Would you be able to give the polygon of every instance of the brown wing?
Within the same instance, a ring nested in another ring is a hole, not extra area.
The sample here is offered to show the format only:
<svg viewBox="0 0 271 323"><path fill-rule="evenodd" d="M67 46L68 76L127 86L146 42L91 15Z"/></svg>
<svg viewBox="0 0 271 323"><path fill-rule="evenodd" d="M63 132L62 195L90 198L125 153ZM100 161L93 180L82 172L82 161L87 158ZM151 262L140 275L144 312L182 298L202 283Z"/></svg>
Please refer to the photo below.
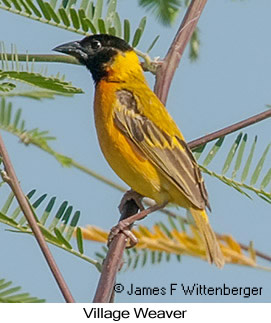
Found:
<svg viewBox="0 0 271 323"><path fill-rule="evenodd" d="M114 120L115 124L123 134L133 142L142 154L162 172L170 182L174 184L191 203L198 208L203 209L207 206L209 208L208 196L199 167L185 141L177 136L171 136L166 133L139 111L137 101L132 93L127 90L121 90L117 92L117 105L114 111Z"/></svg>

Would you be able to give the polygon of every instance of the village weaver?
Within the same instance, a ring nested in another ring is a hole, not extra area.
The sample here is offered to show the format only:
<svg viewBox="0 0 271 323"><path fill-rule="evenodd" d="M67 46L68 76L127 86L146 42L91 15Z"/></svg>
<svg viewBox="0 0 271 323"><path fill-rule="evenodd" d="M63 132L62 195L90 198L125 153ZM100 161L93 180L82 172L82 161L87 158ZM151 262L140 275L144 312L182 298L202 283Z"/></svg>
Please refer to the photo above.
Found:
<svg viewBox="0 0 271 323"><path fill-rule="evenodd" d="M101 34L88 36L81 40L71 42L58 46L53 50L73 56L91 72L95 85L95 94L94 105L95 123L100 147L108 163L120 178L130 186L133 190L141 195L155 200L158 205L164 205L168 203L174 203L182 207L189 209L202 236L208 261L215 264L221 268L224 264L224 258L214 232L210 225L205 208L209 208L208 196L199 167L186 143L182 134L164 106L147 84L139 59L132 47L123 40L114 36Z"/></svg>

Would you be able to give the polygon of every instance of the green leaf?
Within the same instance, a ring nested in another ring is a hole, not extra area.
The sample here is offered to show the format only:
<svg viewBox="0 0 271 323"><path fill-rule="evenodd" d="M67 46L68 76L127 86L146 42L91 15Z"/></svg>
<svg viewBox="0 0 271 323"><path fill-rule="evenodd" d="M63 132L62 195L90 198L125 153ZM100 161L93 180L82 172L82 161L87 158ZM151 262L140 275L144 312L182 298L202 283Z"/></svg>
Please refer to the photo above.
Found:
<svg viewBox="0 0 271 323"><path fill-rule="evenodd" d="M84 253L83 244L82 232L80 227L77 227L76 232L76 236L77 246L80 253L82 254Z"/></svg>
<svg viewBox="0 0 271 323"><path fill-rule="evenodd" d="M80 216L80 211L76 211L73 218L71 222L71 226L76 227L78 223Z"/></svg>
<svg viewBox="0 0 271 323"><path fill-rule="evenodd" d="M110 0L108 4L107 12L106 15L105 22L107 29L112 26L116 10L117 2L117 0Z"/></svg>
<svg viewBox="0 0 271 323"><path fill-rule="evenodd" d="M68 202L66 201L64 201L60 206L57 212L48 229L50 230L48 231L51 231L56 227L64 213L66 208L67 208Z"/></svg>
<svg viewBox="0 0 271 323"><path fill-rule="evenodd" d="M38 198L32 205L32 206L34 209L38 208L43 201L44 201L47 196L47 194L44 194Z"/></svg>
<svg viewBox="0 0 271 323"><path fill-rule="evenodd" d="M153 0L139 0L139 5L154 14L159 21L166 25L172 24L179 12L180 7L184 4L181 1L177 0L165 0L161 1Z"/></svg>
<svg viewBox="0 0 271 323"><path fill-rule="evenodd" d="M29 16L30 14L31 16L32 12L29 7L24 0L19 0L23 7L24 7L25 11Z"/></svg>
<svg viewBox="0 0 271 323"><path fill-rule="evenodd" d="M70 83L61 80L55 77L46 77L40 74L36 73L27 72L21 71L23 72L11 71L1 71L0 69L0 76L21 81L37 87L61 93L83 93L81 89L73 87Z"/></svg>
<svg viewBox="0 0 271 323"><path fill-rule="evenodd" d="M85 11L86 11L88 6L90 2L89 0L82 0L80 6L80 8L84 10Z"/></svg>
<svg viewBox="0 0 271 323"><path fill-rule="evenodd" d="M52 197L47 205L45 210L40 220L40 223L44 225L45 224L47 219L50 214L50 212L51 212L56 200L56 197Z"/></svg>
<svg viewBox="0 0 271 323"><path fill-rule="evenodd" d="M58 12L62 21L66 27L69 27L70 25L70 21L64 8L60 8L59 7Z"/></svg>
<svg viewBox="0 0 271 323"><path fill-rule="evenodd" d="M86 23L93 34L96 34L97 32L96 28L91 21L87 18L85 19L85 23Z"/></svg>
<svg viewBox="0 0 271 323"><path fill-rule="evenodd" d="M11 8L12 7L10 3L6 0L2 0L2 2L7 6L5 7Z"/></svg>
<svg viewBox="0 0 271 323"><path fill-rule="evenodd" d="M55 23L60 24L60 22L61 22L59 18L55 12L54 10L49 3L45 2L44 4L47 10L47 11L52 18Z"/></svg>
<svg viewBox="0 0 271 323"><path fill-rule="evenodd" d="M238 152L234 169L232 173L232 178L235 178L238 171L239 171L241 164L245 148L247 140L247 135L246 133L242 139Z"/></svg>
<svg viewBox="0 0 271 323"><path fill-rule="evenodd" d="M13 202L14 198L14 196L13 192L11 192L8 197L8 198L4 204L0 212L4 214L7 213L10 207L12 202Z"/></svg>
<svg viewBox="0 0 271 323"><path fill-rule="evenodd" d="M53 9L57 8L56 7L57 1L59 0L50 0L50 4Z"/></svg>
<svg viewBox="0 0 271 323"><path fill-rule="evenodd" d="M137 28L140 28L142 32L143 33L145 29L147 18L146 16L142 18L139 24L139 27Z"/></svg>
<svg viewBox="0 0 271 323"><path fill-rule="evenodd" d="M110 35L116 36L116 31L115 27L109 27L108 32Z"/></svg>
<svg viewBox="0 0 271 323"><path fill-rule="evenodd" d="M190 40L189 45L189 57L192 62L197 60L199 56L200 41L199 38L198 33L199 35L199 30L197 26L193 33Z"/></svg>
<svg viewBox="0 0 271 323"><path fill-rule="evenodd" d="M268 152L271 146L271 144L269 144L266 148L257 165L253 173L251 178L250 185L255 185L258 179L264 163Z"/></svg>
<svg viewBox="0 0 271 323"><path fill-rule="evenodd" d="M224 175L228 170L230 166L234 156L235 156L236 151L239 145L240 141L242 137L242 133L240 133L237 137L231 148L229 152L226 160L222 169L222 175Z"/></svg>
<svg viewBox="0 0 271 323"><path fill-rule="evenodd" d="M158 222L160 223L157 223L161 229L168 237L172 238L171 232L170 231L163 222Z"/></svg>
<svg viewBox="0 0 271 323"><path fill-rule="evenodd" d="M206 144L202 144L204 145L197 146L197 147L192 149L193 154L196 160L198 160L204 150L206 146Z"/></svg>
<svg viewBox="0 0 271 323"><path fill-rule="evenodd" d="M114 19L114 26L116 30L116 36L120 37L121 39L122 35L122 27L120 18L117 12L115 12Z"/></svg>
<svg viewBox="0 0 271 323"><path fill-rule="evenodd" d="M26 0L26 2L28 5L32 10L35 15L40 18L42 17L42 15L39 10L34 4L32 0Z"/></svg>
<svg viewBox="0 0 271 323"><path fill-rule="evenodd" d="M129 20L125 19L124 22L124 39L128 44L130 40L130 24Z"/></svg>
<svg viewBox="0 0 271 323"><path fill-rule="evenodd" d="M85 21L86 17L85 12L83 9L79 9L78 11L78 15L80 20L80 23L82 27L83 31L87 32L89 28L88 27L87 23Z"/></svg>
<svg viewBox="0 0 271 323"><path fill-rule="evenodd" d="M99 18L101 18L102 14L103 4L103 0L97 0L94 12L93 21L93 25L94 23L95 27L97 27L97 23Z"/></svg>
<svg viewBox="0 0 271 323"><path fill-rule="evenodd" d="M178 229L174 220L172 216L168 216L168 221L170 225L173 230L177 230L178 232Z"/></svg>
<svg viewBox="0 0 271 323"><path fill-rule="evenodd" d="M270 168L264 177L261 183L260 188L262 190L270 183L271 179L271 168Z"/></svg>
<svg viewBox="0 0 271 323"><path fill-rule="evenodd" d="M45 300L43 299L39 299L35 297L30 297L29 293L25 293L17 294L17 291L21 290L21 286L20 288L19 286L8 289L6 288L12 285L12 281L7 282L3 279L1 279L0 282L0 290L3 290L0 294L0 303L30 303L45 302Z"/></svg>
<svg viewBox="0 0 271 323"><path fill-rule="evenodd" d="M54 232L59 241L69 249L72 249L72 247L69 243L63 236L59 230L58 228L54 228Z"/></svg>
<svg viewBox="0 0 271 323"><path fill-rule="evenodd" d="M79 18L75 9L71 8L70 9L70 15L73 25L75 29L79 29L80 27Z"/></svg>
<svg viewBox="0 0 271 323"><path fill-rule="evenodd" d="M47 8L42 0L36 0L40 8L40 9L43 14L44 18L48 20L49 22L51 19L51 17L49 11L48 12Z"/></svg>
<svg viewBox="0 0 271 323"><path fill-rule="evenodd" d="M65 238L62 232L63 228L68 224L69 219L72 208L71 206L68 207L63 216L63 211L65 208L65 202L61 205L58 211L54 220L62 218L62 221L59 227L56 226L58 223L51 224L48 230L43 224L50 213L55 203L55 198L51 198L49 203L47 205L45 211L42 216L41 220L35 215L37 219L40 228L43 235L48 242L79 257L84 260L96 266L97 269L100 270L101 264L94 260L88 257L84 254L74 250L69 242L68 238L69 233L68 232L71 227L73 231L78 222L80 216L80 212L78 211L75 212L72 221L71 219L71 224L68 228L67 233ZM26 222L23 216L19 222L12 218L15 212L17 213L18 206L9 217L9 214L4 214L0 212L0 222L10 226L15 229L8 231L25 233L33 235L33 234L28 225L22 226L20 223ZM27 195L30 205L32 209L44 203L44 196L48 194L41 195L41 197L36 199L34 203L31 200L35 194L36 190L31 190ZM2 210L7 211L11 208L11 195L9 195L6 201ZM0 280L0 290L8 287L10 283L4 285L3 280ZM14 290L9 290L4 292L6 294L11 292ZM50 227L53 227L53 233L49 231ZM0 303L2 300L0 296ZM2 297L4 295L1 293Z"/></svg>
<svg viewBox="0 0 271 323"><path fill-rule="evenodd" d="M154 39L153 41L147 50L147 53L149 53L153 48L158 40L160 36L161 35L157 35Z"/></svg>
<svg viewBox="0 0 271 323"><path fill-rule="evenodd" d="M86 12L86 16L91 20L93 19L95 10L95 5L94 7L93 1L89 1L89 2Z"/></svg>
<svg viewBox="0 0 271 323"><path fill-rule="evenodd" d="M10 0L14 5L14 6L18 11L22 11L22 9L19 4L17 0Z"/></svg>
<svg viewBox="0 0 271 323"><path fill-rule="evenodd" d="M135 48L138 44L141 38L142 34L142 30L139 28L138 27L134 35L134 37L132 43L132 47L133 47Z"/></svg>
<svg viewBox="0 0 271 323"><path fill-rule="evenodd" d="M256 136L253 143L247 160L242 173L241 178L241 182L243 183L246 179L247 178L251 163L254 153L257 141L257 136Z"/></svg>
<svg viewBox="0 0 271 323"><path fill-rule="evenodd" d="M0 83L0 93L1 91L4 92L9 92L13 90L15 87L16 89L16 85L12 83L8 82L4 82ZM1 92L0 94L1 96Z"/></svg>
<svg viewBox="0 0 271 323"><path fill-rule="evenodd" d="M226 137L222 137L218 139L210 150L208 154L204 160L203 162L203 166L206 167L208 166L215 156L222 145L224 141L224 138Z"/></svg>
<svg viewBox="0 0 271 323"><path fill-rule="evenodd" d="M106 30L105 23L103 19L99 18L98 20L98 24L99 32L102 34L106 34Z"/></svg>

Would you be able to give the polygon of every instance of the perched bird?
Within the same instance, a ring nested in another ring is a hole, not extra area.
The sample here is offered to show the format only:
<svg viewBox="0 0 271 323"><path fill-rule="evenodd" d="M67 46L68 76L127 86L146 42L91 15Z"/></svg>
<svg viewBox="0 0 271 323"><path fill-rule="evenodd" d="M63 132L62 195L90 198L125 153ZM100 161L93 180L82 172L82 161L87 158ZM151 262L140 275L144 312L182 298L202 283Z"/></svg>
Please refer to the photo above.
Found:
<svg viewBox="0 0 271 323"><path fill-rule="evenodd" d="M73 56L91 72L95 85L95 95L94 106L95 122L98 138L102 152L109 164L119 177L138 193L154 200L159 204L171 202L185 208L189 209L201 234L205 244L207 259L221 268L224 264L224 259L215 235L209 223L205 207L210 208L207 193L199 167L186 143L182 134L164 106L147 84L139 59L132 47L123 40L113 36L101 34L88 36L81 40L67 43L54 48L54 50Z"/></svg>

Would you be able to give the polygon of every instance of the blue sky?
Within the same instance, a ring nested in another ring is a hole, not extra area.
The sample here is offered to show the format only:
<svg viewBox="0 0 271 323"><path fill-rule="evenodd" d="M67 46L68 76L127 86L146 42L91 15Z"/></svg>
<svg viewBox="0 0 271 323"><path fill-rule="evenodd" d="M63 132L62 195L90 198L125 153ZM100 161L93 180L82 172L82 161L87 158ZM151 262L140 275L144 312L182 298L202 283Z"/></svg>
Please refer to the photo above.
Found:
<svg viewBox="0 0 271 323"><path fill-rule="evenodd" d="M174 78L167 103L167 107L188 141L265 110L265 105L271 103L270 85L271 47L269 40L271 1L225 1L209 1L199 22L201 46L199 60L192 64L185 54ZM12 99L15 108L22 107L27 129L36 128L49 131L58 138L52 145L56 151L70 156L79 162L117 182L122 184L106 163L99 149L93 122L92 106L94 90L90 76L84 67L47 63L50 74L61 72L75 85L82 88L85 93L71 98L59 97L55 100L33 101L21 98ZM50 156L33 147L26 147L18 143L18 139L1 131L24 192L36 188L40 194L47 193L51 196L57 196L59 203L66 199L81 212L80 225L93 224L109 230L118 220L117 206L122 194L74 169L63 168ZM198 259L183 256L181 264L174 260L154 266L150 265L145 267L119 274L118 281L128 288L130 282L137 286L162 287L174 283L189 285L196 283L214 287L224 285L242 287L263 287L262 296L241 297L186 296L182 294L150 296L129 296L121 294L116 297L118 302L263 302L271 300L270 272L233 265L226 265L224 269L220 270ZM205 174L206 183L213 211L210 217L213 228L218 232L230 234L239 241L247 244L253 239L256 248L270 255L270 205L256 196L251 200ZM63 302L62 298L33 238L4 231L8 228L0 224L0 235L1 277L12 280L32 294L51 302ZM54 47L67 41L81 39L79 35L36 22L0 10L1 39L8 48L11 43L16 44L18 52L40 53L49 54ZM92 266L62 251L52 247L53 253L76 300L82 302L89 302L94 294L99 274ZM171 28L162 26L152 17L148 18L145 35L138 49L145 51L155 35L160 34L160 39L152 52L153 56L164 56L181 20L181 14ZM256 133L258 137L257 153L261 154L270 140L270 120L265 121L246 129L250 145ZM119 1L120 18L129 18L134 28L146 13L136 5L138 1ZM144 220L143 224L151 226L157 220L165 220L163 215L157 213ZM101 247L96 244L86 243L87 253L91 256ZM225 157L222 153L212 168L221 170ZM234 139L235 134L228 137L226 146L230 146ZM148 73L147 77L152 87L155 79ZM261 264L268 266L267 262L259 260ZM270 153L267 160L270 166Z"/></svg>

